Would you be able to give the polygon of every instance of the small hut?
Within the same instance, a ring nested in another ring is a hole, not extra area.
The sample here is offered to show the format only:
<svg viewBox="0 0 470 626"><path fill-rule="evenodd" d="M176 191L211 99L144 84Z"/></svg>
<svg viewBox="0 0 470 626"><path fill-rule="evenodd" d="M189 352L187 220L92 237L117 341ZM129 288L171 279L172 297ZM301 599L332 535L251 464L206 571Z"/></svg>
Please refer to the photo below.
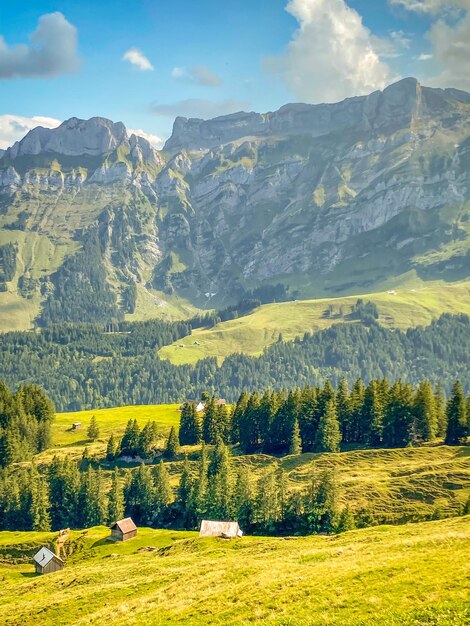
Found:
<svg viewBox="0 0 470 626"><path fill-rule="evenodd" d="M234 521L222 521L202 520L199 535L201 537L218 537L227 539L239 537L243 537L243 533L239 526L238 522Z"/></svg>
<svg viewBox="0 0 470 626"><path fill-rule="evenodd" d="M47 547L43 546L36 554L33 558L35 566L36 574L46 574L57 571L62 570L64 566L64 561L50 550Z"/></svg>
<svg viewBox="0 0 470 626"><path fill-rule="evenodd" d="M111 527L111 536L107 538L114 541L125 541L134 537L137 535L137 528L132 519L130 518L126 518L115 522Z"/></svg>
<svg viewBox="0 0 470 626"><path fill-rule="evenodd" d="M72 424L72 431L76 431L81 429L82 425L81 422L76 422Z"/></svg>

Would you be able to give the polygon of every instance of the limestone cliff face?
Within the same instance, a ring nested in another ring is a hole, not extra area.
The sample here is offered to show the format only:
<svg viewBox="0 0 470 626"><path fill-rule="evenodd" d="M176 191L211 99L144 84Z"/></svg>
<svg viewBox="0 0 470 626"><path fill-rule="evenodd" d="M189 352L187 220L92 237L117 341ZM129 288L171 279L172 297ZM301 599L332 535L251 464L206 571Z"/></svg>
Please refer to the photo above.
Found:
<svg viewBox="0 0 470 626"><path fill-rule="evenodd" d="M84 121L73 118L55 129L36 128L0 156L0 227L11 233L31 232L47 239L52 246L66 246L69 254L77 254L93 229L97 229L105 273L111 290L117 293L117 306L128 306L132 284L149 295L155 290L180 293L202 306L208 293L218 294L212 301L219 305L238 298L245 290L269 280L294 285L304 295L363 291L412 269L424 277L459 278L469 274L470 241L470 94L452 89L441 90L423 87L415 79L406 79L382 91L332 104L289 104L272 113L239 113L210 120L177 118L163 153L157 151L143 138L128 134L123 124L99 118ZM53 280L60 268L39 275L43 296L54 292ZM18 233L18 247L27 240ZM23 255L34 266L33 256ZM29 276L35 267L26 267Z"/></svg>

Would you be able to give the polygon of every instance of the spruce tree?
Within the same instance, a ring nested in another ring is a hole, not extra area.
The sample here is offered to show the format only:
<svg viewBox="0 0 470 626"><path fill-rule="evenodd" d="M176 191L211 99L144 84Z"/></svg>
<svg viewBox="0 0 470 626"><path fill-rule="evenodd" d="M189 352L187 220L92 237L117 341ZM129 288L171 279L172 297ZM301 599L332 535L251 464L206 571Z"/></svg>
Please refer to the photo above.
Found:
<svg viewBox="0 0 470 626"><path fill-rule="evenodd" d="M315 450L318 452L339 452L340 448L341 436L339 425L336 413L336 409L334 399L327 402L325 414L321 417L317 433L315 445Z"/></svg>
<svg viewBox="0 0 470 626"><path fill-rule="evenodd" d="M466 405L461 382L457 380L454 385L447 406L447 428L445 442L448 445L459 445L465 442L467 434L467 424Z"/></svg>
<svg viewBox="0 0 470 626"><path fill-rule="evenodd" d="M424 441L432 441L436 436L438 429L437 413L434 392L429 381L425 380L419 385L415 399L415 430L416 436Z"/></svg>
<svg viewBox="0 0 470 626"><path fill-rule="evenodd" d="M342 440L346 443L349 442L350 424L350 416L351 412L350 403L350 395L347 380L343 377L340 382L336 394L336 399L337 415L340 426L342 436Z"/></svg>
<svg viewBox="0 0 470 626"><path fill-rule="evenodd" d="M106 458L108 461L112 461L116 458L117 454L117 442L113 434L112 433L108 441L106 451Z"/></svg>
<svg viewBox="0 0 470 626"><path fill-rule="evenodd" d="M249 394L245 392L242 392L238 400L233 412L231 423L231 443L238 443L240 440L240 421L247 406Z"/></svg>
<svg viewBox="0 0 470 626"><path fill-rule="evenodd" d="M199 419L197 415L196 408L193 403L185 403L181 413L181 416L179 430L179 441L180 445L197 445L201 440L201 427Z"/></svg>
<svg viewBox="0 0 470 626"><path fill-rule="evenodd" d="M203 440L206 444L215 444L220 435L219 430L219 425L217 419L217 410L215 397L213 395L207 403L206 402L203 418L202 436Z"/></svg>
<svg viewBox="0 0 470 626"><path fill-rule="evenodd" d="M438 437L445 437L447 428L446 402L446 398L444 392L440 383L436 384L435 395L436 416L437 422L437 433L436 433Z"/></svg>
<svg viewBox="0 0 470 626"><path fill-rule="evenodd" d="M51 525L50 508L49 487L46 478L35 471L33 473L31 488L32 497L31 498L30 513L32 524L32 530L37 531L51 531Z"/></svg>
<svg viewBox="0 0 470 626"><path fill-rule="evenodd" d="M90 440L94 441L99 438L100 432L95 415L91 416L91 420L87 430L87 435Z"/></svg>
<svg viewBox="0 0 470 626"><path fill-rule="evenodd" d="M298 455L302 453L302 443L300 433L299 421L295 418L294 422L291 436L289 446L289 455Z"/></svg>
<svg viewBox="0 0 470 626"><path fill-rule="evenodd" d="M254 512L254 501L253 488L250 479L250 474L248 468L245 466L241 466L238 472L233 495L233 506L234 514L241 528L246 532L251 528L253 522Z"/></svg>
<svg viewBox="0 0 470 626"><path fill-rule="evenodd" d="M354 515L348 505L343 508L340 514L336 530L337 533L340 533L356 529L356 524Z"/></svg>
<svg viewBox="0 0 470 626"><path fill-rule="evenodd" d="M108 521L111 523L120 520L124 517L124 496L123 489L120 483L119 476L119 471L117 467L115 467L112 477L111 485L108 497Z"/></svg>
<svg viewBox="0 0 470 626"><path fill-rule="evenodd" d="M174 427L172 425L165 447L165 451L164 453L166 458L170 459L174 459L178 456L179 452L179 441Z"/></svg>
<svg viewBox="0 0 470 626"><path fill-rule="evenodd" d="M154 523L160 524L164 523L167 510L173 499L173 492L171 488L169 475L164 463L161 459L158 465L154 471L154 494L155 502L153 518Z"/></svg>
<svg viewBox="0 0 470 626"><path fill-rule="evenodd" d="M193 486L193 482L190 471L188 459L185 454L184 464L177 493L177 502L180 508L183 513L183 516L186 522L188 504L190 499L191 491Z"/></svg>
<svg viewBox="0 0 470 626"><path fill-rule="evenodd" d="M154 483L150 469L146 466L142 464L139 468L129 474L128 480L124 489L125 505L126 512L131 516L136 524L150 525L152 523L154 514Z"/></svg>

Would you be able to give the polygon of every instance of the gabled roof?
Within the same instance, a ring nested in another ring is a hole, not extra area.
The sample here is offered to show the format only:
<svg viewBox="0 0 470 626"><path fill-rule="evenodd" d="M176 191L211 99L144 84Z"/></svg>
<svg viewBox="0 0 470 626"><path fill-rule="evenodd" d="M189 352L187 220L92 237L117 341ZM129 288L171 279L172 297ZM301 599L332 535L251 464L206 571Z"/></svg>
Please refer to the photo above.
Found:
<svg viewBox="0 0 470 626"><path fill-rule="evenodd" d="M230 538L233 537L241 537L243 533L239 526L238 522L234 521L222 521L202 520L200 530L200 537L206 536Z"/></svg>
<svg viewBox="0 0 470 626"><path fill-rule="evenodd" d="M116 528L120 530L123 534L126 534L135 530L137 530L137 528L132 519L129 517L115 522L111 527L112 530L116 529Z"/></svg>
<svg viewBox="0 0 470 626"><path fill-rule="evenodd" d="M36 554L33 558L34 561L43 567L47 565L51 560L55 559L62 563L63 563L63 560L46 547L44 545Z"/></svg>

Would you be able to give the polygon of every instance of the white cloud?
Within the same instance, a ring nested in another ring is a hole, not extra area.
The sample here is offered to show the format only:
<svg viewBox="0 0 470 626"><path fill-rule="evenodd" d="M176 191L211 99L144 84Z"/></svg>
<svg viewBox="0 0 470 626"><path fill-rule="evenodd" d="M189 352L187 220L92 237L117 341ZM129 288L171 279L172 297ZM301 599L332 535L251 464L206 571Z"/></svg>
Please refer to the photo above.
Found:
<svg viewBox="0 0 470 626"><path fill-rule="evenodd" d="M21 44L8 46L3 37L0 36L0 78L12 78L19 77L30 78L37 77L50 78L75 72L78 68L80 62L77 52L77 32L75 27L68 22L60 12L50 13L39 17L37 29L30 36L31 45Z"/></svg>
<svg viewBox="0 0 470 626"><path fill-rule="evenodd" d="M222 80L206 66L201 65L188 68L186 67L175 67L172 71L172 76L178 80L197 84L202 86L213 87L218 87L224 84Z"/></svg>
<svg viewBox="0 0 470 626"><path fill-rule="evenodd" d="M149 60L139 49L135 48L131 48L126 51L122 58L123 60L128 61L142 71L152 71L154 68Z"/></svg>
<svg viewBox="0 0 470 626"><path fill-rule="evenodd" d="M129 135L134 134L138 136L142 137L148 140L151 145L156 149L160 150L162 148L164 141L161 137L153 134L147 133L141 129L127 129Z"/></svg>
<svg viewBox="0 0 470 626"><path fill-rule="evenodd" d="M152 106L152 111L158 115L174 118L178 116L187 117L195 117L208 119L248 109L250 108L250 102L233 99L229 99L217 102L203 99L186 99L174 103L162 104L156 104Z"/></svg>
<svg viewBox="0 0 470 626"><path fill-rule="evenodd" d="M399 6L411 12L424 13L428 13L432 14L451 9L470 9L470 0L389 0L389 4Z"/></svg>
<svg viewBox="0 0 470 626"><path fill-rule="evenodd" d="M26 135L28 131L38 126L42 126L46 128L54 128L60 125L61 121L54 118L41 116L27 117L15 115L5 114L0 116L0 149L5 149L13 145L17 141L21 139Z"/></svg>
<svg viewBox="0 0 470 626"><path fill-rule="evenodd" d="M431 85L443 87L454 87L470 91L470 12L467 12L461 19L451 25L442 19L435 22L428 34L433 50L433 55L440 72L426 82Z"/></svg>
<svg viewBox="0 0 470 626"><path fill-rule="evenodd" d="M432 59L434 55L426 53L421 53L417 58L418 61L428 61Z"/></svg>
<svg viewBox="0 0 470 626"><path fill-rule="evenodd" d="M380 48L387 48L364 26L360 15L346 4L344 0L289 0L286 10L295 17L299 25L285 53L282 56L266 60L266 67L280 75L298 98L307 102L336 101L349 96L369 93L376 89L383 88L392 78L389 67L380 59Z"/></svg>

